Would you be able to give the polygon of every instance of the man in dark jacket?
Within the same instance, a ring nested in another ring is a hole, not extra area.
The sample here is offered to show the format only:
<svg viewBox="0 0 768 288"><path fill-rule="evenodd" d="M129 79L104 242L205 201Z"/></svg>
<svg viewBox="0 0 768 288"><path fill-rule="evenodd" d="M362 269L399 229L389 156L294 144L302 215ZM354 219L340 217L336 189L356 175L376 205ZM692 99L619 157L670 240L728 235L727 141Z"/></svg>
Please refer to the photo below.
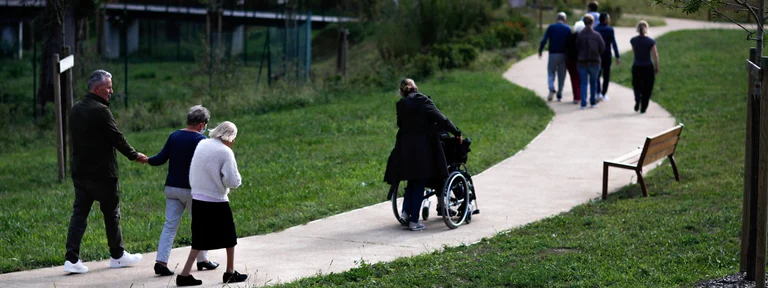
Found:
<svg viewBox="0 0 768 288"><path fill-rule="evenodd" d="M597 94L598 92L597 99L600 101L605 101L609 100L607 93L610 80L612 62L612 58L615 54L617 66L620 64L620 56L615 37L614 29L610 25L610 15L607 13L600 13L600 22L595 29L602 37L606 47L602 55L601 64L601 70L600 74L603 80L602 86L600 82L600 77L598 77ZM613 55L611 54L611 49L614 51Z"/></svg>
<svg viewBox="0 0 768 288"><path fill-rule="evenodd" d="M597 91L597 79L600 72L602 55L605 49L605 44L600 34L594 31L592 25L595 20L592 15L586 14L583 19L586 27L580 32L577 39L578 61L578 66L580 77L581 109L586 109L587 86L590 86L589 94L590 96L589 100L591 109L597 107L596 95Z"/></svg>
<svg viewBox="0 0 768 288"><path fill-rule="evenodd" d="M97 70L88 79L88 93L72 107L69 120L72 149L71 170L75 193L74 204L67 237L64 271L71 273L85 273L89 270L83 263L79 255L80 246L87 224L87 218L94 201L98 201L103 214L110 253L110 268L130 266L139 262L142 258L140 254L131 254L124 250L120 222L120 214L116 149L128 159L142 163L147 163L147 157L133 148L118 129L113 116L108 107L112 89L111 74L103 70Z"/></svg>
<svg viewBox="0 0 768 288"><path fill-rule="evenodd" d="M459 144L462 140L460 131L454 124L439 111L431 99L427 96L418 92L418 88L412 79L404 79L399 87L402 98L396 103L398 132L397 133L395 146L389 158L385 174L385 182L392 184L402 181L408 181L403 206L410 218L409 228L414 231L422 230L425 226L419 222L419 213L424 194L424 190L430 179L435 178L444 178L448 176L447 164L439 136L440 130L445 130L459 138Z"/></svg>

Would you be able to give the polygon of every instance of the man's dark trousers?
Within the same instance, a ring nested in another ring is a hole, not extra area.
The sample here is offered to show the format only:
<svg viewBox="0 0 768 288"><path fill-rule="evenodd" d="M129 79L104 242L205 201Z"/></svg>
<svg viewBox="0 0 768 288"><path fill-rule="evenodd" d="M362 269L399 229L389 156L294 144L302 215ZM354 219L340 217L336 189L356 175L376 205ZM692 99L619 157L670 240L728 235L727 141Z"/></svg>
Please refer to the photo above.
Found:
<svg viewBox="0 0 768 288"><path fill-rule="evenodd" d="M71 217L66 246L66 260L75 263L80 259L79 255L80 245L87 226L87 219L94 201L98 201L104 218L106 232L111 258L118 259L123 256L124 248L120 223L119 190L118 179L114 178L101 178L95 180L77 179L73 179L75 191L75 198L73 206L73 213Z"/></svg>

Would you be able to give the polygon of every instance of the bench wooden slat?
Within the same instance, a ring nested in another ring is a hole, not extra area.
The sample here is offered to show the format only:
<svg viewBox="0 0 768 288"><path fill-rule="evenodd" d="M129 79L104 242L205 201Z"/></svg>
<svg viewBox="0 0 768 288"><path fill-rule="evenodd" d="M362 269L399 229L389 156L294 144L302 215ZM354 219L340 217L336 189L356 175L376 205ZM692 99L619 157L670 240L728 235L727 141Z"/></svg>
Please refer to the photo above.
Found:
<svg viewBox="0 0 768 288"><path fill-rule="evenodd" d="M648 196L646 186L642 174L642 167L653 163L666 157L669 157L675 175L675 179L679 182L679 174L677 170L677 166L674 159L674 155L682 130L684 126L681 124L676 126L651 137L647 137L645 143L642 148L621 156L612 160L605 160L603 170L603 199L607 199L608 167L616 167L635 171L644 196Z"/></svg>
<svg viewBox="0 0 768 288"><path fill-rule="evenodd" d="M676 145L679 138L679 136L675 135L672 137L670 137L662 141L656 141L655 139L651 141L651 145L647 150L646 154L655 154L659 152L667 149L671 147L674 148Z"/></svg>
<svg viewBox="0 0 768 288"><path fill-rule="evenodd" d="M626 154L611 160L610 161L610 162L619 163L637 163L641 155L643 150L641 149L637 149L634 151ZM633 161L631 162L626 162L628 161Z"/></svg>
<svg viewBox="0 0 768 288"><path fill-rule="evenodd" d="M653 136L647 137L649 138L661 141L661 140L665 140L667 137L678 136L681 134L683 126L682 125L678 125L665 131L657 134Z"/></svg>

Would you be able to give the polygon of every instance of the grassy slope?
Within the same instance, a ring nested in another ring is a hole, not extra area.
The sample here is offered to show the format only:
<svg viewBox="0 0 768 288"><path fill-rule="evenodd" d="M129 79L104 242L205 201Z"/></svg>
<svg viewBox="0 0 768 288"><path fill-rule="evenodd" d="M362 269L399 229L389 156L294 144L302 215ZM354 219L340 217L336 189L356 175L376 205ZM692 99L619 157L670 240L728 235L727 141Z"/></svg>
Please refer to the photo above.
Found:
<svg viewBox="0 0 768 288"><path fill-rule="evenodd" d="M653 98L686 124L677 155L682 181L676 184L669 165L664 165L651 172L647 180L651 197L643 199L637 185L628 186L611 195L607 201L599 201L579 206L570 211L485 240L476 245L452 248L426 255L399 259L390 263L368 264L344 273L305 279L282 286L289 287L323 286L332 287L599 287L689 287L698 281L736 272L738 268L738 258L743 170L744 122L746 75L743 69L743 60L750 44L739 31L695 31L671 33L658 40L662 66ZM630 83L629 64L616 67L614 79L626 85ZM625 61L630 64L634 55L628 54Z"/></svg>
<svg viewBox="0 0 768 288"><path fill-rule="evenodd" d="M383 201L388 187L381 181L385 164L396 130L394 123L394 106L397 96L393 91L386 93L360 93L326 104L260 115L244 113L224 119L213 109L212 123L230 119L239 126L240 132L234 148L244 180L243 186L231 195L239 235L244 236L276 231L312 220ZM61 265L73 194L71 181L56 184L54 140L48 137L43 140L13 147L0 158L0 254L0 273L52 265ZM523 147L542 130L552 115L544 102L529 91L517 87L502 79L499 71L478 73L452 72L420 84L421 90L433 96L440 109L475 141L470 164L476 173L510 156ZM166 168L155 168L128 162L124 157L120 156L123 228L127 249L132 252L154 251L164 220L164 196L162 192ZM98 206L94 204L82 251L83 258L89 261L107 257L106 240L103 234L103 222ZM138 150L151 154L159 151L171 129L158 129L144 132L127 133L127 138ZM189 229L180 229L175 245L188 245L190 240ZM181 225L188 228L189 219L185 217ZM140 121L136 119L121 119L125 121Z"/></svg>

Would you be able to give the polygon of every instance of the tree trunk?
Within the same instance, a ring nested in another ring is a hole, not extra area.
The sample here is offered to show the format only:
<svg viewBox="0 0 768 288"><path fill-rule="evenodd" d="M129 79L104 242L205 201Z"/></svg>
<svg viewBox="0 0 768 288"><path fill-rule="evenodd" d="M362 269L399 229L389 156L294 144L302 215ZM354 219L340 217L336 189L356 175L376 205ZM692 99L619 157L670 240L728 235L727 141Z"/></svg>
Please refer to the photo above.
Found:
<svg viewBox="0 0 768 288"><path fill-rule="evenodd" d="M37 100L41 114L44 118L44 110L46 103L53 101L53 65L52 60L53 54L60 53L64 38L63 24L64 20L65 5L65 1L61 0L46 0L46 4L40 28L43 32L43 52L40 58L40 79Z"/></svg>

